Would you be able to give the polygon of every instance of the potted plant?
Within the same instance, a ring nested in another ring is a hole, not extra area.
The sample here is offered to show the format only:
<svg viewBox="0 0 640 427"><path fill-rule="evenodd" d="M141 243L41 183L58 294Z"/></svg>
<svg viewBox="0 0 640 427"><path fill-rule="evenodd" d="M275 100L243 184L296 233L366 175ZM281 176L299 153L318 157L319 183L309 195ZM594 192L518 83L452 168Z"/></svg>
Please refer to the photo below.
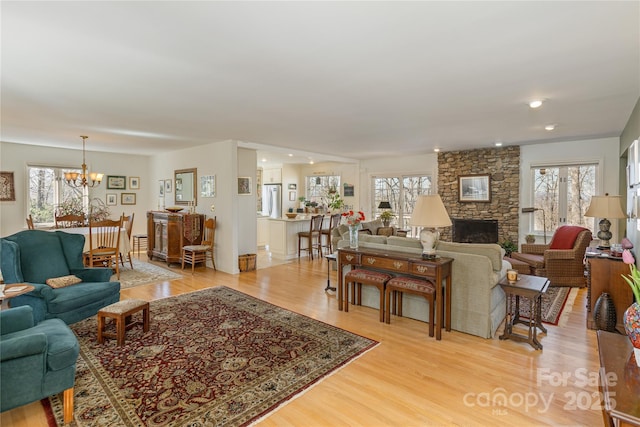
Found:
<svg viewBox="0 0 640 427"><path fill-rule="evenodd" d="M535 236L532 234L528 234L525 236L525 240L527 244L531 244L535 243Z"/></svg>
<svg viewBox="0 0 640 427"><path fill-rule="evenodd" d="M636 301L630 306L626 310L624 314L624 325L625 331L633 346L636 363L640 368L640 273L635 264L635 258L629 249L624 249L622 256L623 262L629 265L630 273L626 275L622 275L623 279L629 284Z"/></svg>
<svg viewBox="0 0 640 427"><path fill-rule="evenodd" d="M327 207L332 211L341 211L344 205L344 201L343 200L338 193L330 193L327 198Z"/></svg>
<svg viewBox="0 0 640 427"><path fill-rule="evenodd" d="M505 250L505 256L509 257L510 256L512 252L516 252L518 248L517 244L513 242L510 238L507 238L498 244Z"/></svg>
<svg viewBox="0 0 640 427"><path fill-rule="evenodd" d="M380 219L382 220L384 227L388 227L390 223L390 222L395 216L391 211L387 210L384 210L380 215Z"/></svg>

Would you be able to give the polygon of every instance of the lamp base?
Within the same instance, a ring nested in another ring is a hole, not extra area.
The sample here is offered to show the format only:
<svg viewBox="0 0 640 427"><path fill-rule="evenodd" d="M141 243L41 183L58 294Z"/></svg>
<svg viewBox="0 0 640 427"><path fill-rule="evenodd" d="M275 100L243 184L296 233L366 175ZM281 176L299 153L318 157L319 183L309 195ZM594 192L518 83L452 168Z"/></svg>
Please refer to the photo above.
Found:
<svg viewBox="0 0 640 427"><path fill-rule="evenodd" d="M422 255L422 259L425 260L432 260L439 259L440 257L439 255L433 254L427 254L423 253Z"/></svg>

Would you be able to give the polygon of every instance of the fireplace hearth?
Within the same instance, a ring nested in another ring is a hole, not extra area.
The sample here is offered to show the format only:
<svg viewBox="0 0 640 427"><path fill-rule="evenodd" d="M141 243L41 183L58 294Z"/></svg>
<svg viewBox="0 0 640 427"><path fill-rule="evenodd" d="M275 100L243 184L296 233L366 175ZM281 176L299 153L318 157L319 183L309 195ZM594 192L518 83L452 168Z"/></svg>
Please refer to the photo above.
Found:
<svg viewBox="0 0 640 427"><path fill-rule="evenodd" d="M452 238L453 242L466 243L498 243L498 220L484 220L462 219L454 219L451 220L453 224L452 231Z"/></svg>

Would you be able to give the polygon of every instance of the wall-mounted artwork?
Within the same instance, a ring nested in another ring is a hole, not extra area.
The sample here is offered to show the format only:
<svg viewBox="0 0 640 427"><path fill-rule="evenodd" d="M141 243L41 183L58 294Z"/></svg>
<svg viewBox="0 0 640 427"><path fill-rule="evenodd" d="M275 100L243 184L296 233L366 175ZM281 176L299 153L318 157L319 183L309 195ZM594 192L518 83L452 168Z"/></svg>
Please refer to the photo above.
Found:
<svg viewBox="0 0 640 427"><path fill-rule="evenodd" d="M125 190L126 188L126 177L124 176L107 176L107 189L116 189Z"/></svg>
<svg viewBox="0 0 640 427"><path fill-rule="evenodd" d="M136 193L121 193L121 204L124 205L135 205L136 203Z"/></svg>
<svg viewBox="0 0 640 427"><path fill-rule="evenodd" d="M164 179L165 187L165 194L167 193L171 193L172 191L172 180L170 179L166 179L165 181Z"/></svg>
<svg viewBox="0 0 640 427"><path fill-rule="evenodd" d="M15 191L14 172L0 172L0 201L15 201Z"/></svg>
<svg viewBox="0 0 640 427"><path fill-rule="evenodd" d="M354 197L354 185L350 184L344 183L343 190L343 196L346 197Z"/></svg>
<svg viewBox="0 0 640 427"><path fill-rule="evenodd" d="M238 195L251 195L251 178L249 177L238 177Z"/></svg>
<svg viewBox="0 0 640 427"><path fill-rule="evenodd" d="M491 197L490 186L490 175L468 175L468 176L459 176L459 202L490 202Z"/></svg>
<svg viewBox="0 0 640 427"><path fill-rule="evenodd" d="M140 189L140 178L138 177L129 177L129 189L132 190L136 190Z"/></svg>
<svg viewBox="0 0 640 427"><path fill-rule="evenodd" d="M106 205L109 206L113 206L117 205L117 194L113 193L107 193L106 196Z"/></svg>
<svg viewBox="0 0 640 427"><path fill-rule="evenodd" d="M200 191L201 197L215 197L215 175L206 175L200 177Z"/></svg>
<svg viewBox="0 0 640 427"><path fill-rule="evenodd" d="M161 197L164 197L165 191L165 185L164 180L159 180L158 183L158 187L159 191L158 195Z"/></svg>

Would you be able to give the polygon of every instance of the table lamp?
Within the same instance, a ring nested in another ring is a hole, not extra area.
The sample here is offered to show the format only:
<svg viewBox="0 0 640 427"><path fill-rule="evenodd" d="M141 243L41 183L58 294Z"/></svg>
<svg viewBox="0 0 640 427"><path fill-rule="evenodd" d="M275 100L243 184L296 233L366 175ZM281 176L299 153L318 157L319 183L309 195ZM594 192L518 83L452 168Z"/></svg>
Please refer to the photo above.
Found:
<svg viewBox="0 0 640 427"><path fill-rule="evenodd" d="M619 219L626 218L626 215L623 211L621 205L621 196L617 195L611 196L607 193L603 196L592 196L590 205L584 215L586 217L591 217L602 218L599 223L599 229L597 236L600 240L600 244L597 249L606 250L610 250L610 241L612 234L610 231L611 222L606 218Z"/></svg>
<svg viewBox="0 0 640 427"><path fill-rule="evenodd" d="M432 259L436 258L435 252L440 236L439 227L447 227L452 225L450 218L439 195L423 195L419 196L410 219L411 226L419 226L423 228L420 233L420 238L423 248L422 259Z"/></svg>
<svg viewBox="0 0 640 427"><path fill-rule="evenodd" d="M391 212L389 211L383 211L380 216L382 220L385 227L389 227L390 220L393 216ZM389 210L392 208L389 201L381 201L378 206L378 209L385 209Z"/></svg>

